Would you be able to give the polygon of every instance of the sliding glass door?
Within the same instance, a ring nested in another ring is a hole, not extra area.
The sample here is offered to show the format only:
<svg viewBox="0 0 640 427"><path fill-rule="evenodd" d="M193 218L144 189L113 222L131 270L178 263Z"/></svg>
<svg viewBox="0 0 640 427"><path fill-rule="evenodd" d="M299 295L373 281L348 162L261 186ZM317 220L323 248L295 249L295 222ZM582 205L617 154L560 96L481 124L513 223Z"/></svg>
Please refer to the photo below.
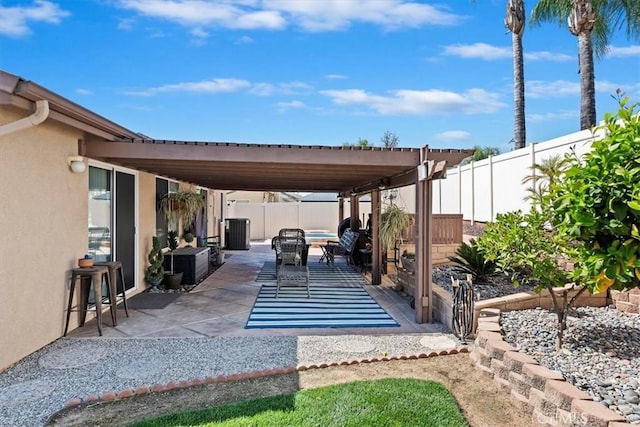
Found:
<svg viewBox="0 0 640 427"><path fill-rule="evenodd" d="M119 169L91 165L89 169L88 238L88 250L95 262L122 261L126 290L135 287L136 256L136 175ZM118 289L121 290L121 284L118 282Z"/></svg>

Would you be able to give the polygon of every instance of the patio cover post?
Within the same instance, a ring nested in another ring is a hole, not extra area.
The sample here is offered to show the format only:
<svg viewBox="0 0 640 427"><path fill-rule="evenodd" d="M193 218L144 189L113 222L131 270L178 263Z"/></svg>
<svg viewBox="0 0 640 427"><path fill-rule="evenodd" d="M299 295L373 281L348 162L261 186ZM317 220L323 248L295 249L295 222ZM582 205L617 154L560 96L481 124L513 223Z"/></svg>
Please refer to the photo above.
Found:
<svg viewBox="0 0 640 427"><path fill-rule="evenodd" d="M417 323L432 323L432 289L431 285L432 269L431 255L432 247L431 219L432 217L432 194L431 190L432 182L428 177L427 179L418 179L416 182L416 228L417 232L416 241L416 254L417 272L415 291L415 318ZM421 150L421 163L427 161L428 148L424 146Z"/></svg>
<svg viewBox="0 0 640 427"><path fill-rule="evenodd" d="M336 223L340 224L344 218L344 199L342 195L339 195L338 200L338 222Z"/></svg>
<svg viewBox="0 0 640 427"><path fill-rule="evenodd" d="M371 224L372 236L371 235L372 245L371 272L371 285L381 285L381 246L379 236L380 212L380 192L377 188L372 191L371 210L372 214L371 216L372 220Z"/></svg>
<svg viewBox="0 0 640 427"><path fill-rule="evenodd" d="M350 226L351 230L355 231L359 230L358 224L359 210L359 195L355 194L351 196L350 211Z"/></svg>

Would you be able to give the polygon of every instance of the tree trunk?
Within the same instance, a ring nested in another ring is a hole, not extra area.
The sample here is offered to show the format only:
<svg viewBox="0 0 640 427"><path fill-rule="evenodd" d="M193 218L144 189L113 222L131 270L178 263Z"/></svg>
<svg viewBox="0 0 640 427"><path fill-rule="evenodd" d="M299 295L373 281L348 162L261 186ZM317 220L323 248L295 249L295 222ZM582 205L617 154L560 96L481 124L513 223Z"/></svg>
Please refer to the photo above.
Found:
<svg viewBox="0 0 640 427"><path fill-rule="evenodd" d="M525 110L525 89L524 70L523 57L522 38L520 34L516 33L512 33L513 53L514 83L514 149L524 148L526 145L526 133Z"/></svg>
<svg viewBox="0 0 640 427"><path fill-rule="evenodd" d="M591 30L584 30L578 35L579 53L579 66L581 82L581 105L580 122L581 130L589 129L596 124L595 80L594 71L593 48L592 41Z"/></svg>

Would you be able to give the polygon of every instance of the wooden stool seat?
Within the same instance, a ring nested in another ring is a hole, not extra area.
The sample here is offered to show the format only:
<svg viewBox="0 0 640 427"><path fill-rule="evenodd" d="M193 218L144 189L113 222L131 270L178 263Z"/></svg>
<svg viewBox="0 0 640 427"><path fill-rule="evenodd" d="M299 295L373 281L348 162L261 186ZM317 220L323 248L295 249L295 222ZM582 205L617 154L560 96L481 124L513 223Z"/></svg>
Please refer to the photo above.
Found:
<svg viewBox="0 0 640 427"><path fill-rule="evenodd" d="M117 325L117 302L119 293L118 290L118 283L121 287L121 297L125 311L126 317L130 317L129 316L126 298L126 290L124 278L124 274L122 268L122 261L111 261L109 262L98 262L93 265L98 266L104 266L108 267L109 271L111 291L111 295L113 296L113 301L111 305L112 316L114 320L114 326ZM118 282L118 277L120 278L119 283Z"/></svg>
<svg viewBox="0 0 640 427"><path fill-rule="evenodd" d="M102 335L102 289L103 277L107 282L107 289L109 300L109 304L113 306L114 299L111 292L112 289L109 277L109 268L105 266L94 266L93 267L72 269L70 288L65 328L63 337L67 335L71 312L76 311L81 312L80 326L84 326L90 290L93 286L98 331L100 336ZM79 308L73 310L73 299L76 283L79 279L80 283L80 297ZM112 320L115 325L115 316L112 308L111 312Z"/></svg>

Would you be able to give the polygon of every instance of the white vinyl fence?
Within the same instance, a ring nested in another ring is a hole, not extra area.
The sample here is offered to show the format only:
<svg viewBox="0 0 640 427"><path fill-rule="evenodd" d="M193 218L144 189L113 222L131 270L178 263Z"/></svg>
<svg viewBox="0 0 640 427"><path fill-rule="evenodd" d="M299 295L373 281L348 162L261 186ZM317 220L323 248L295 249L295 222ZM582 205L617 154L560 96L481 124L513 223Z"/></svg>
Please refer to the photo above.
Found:
<svg viewBox="0 0 640 427"><path fill-rule="evenodd" d="M524 212L529 211L530 205L526 198L530 183L522 184L522 179L533 174L532 166L553 155L569 153L572 148L579 157L590 149L593 138L591 131L585 130L544 142L531 144L527 147L447 170L447 178L433 183L433 213L463 214L463 220L485 222L494 220L497 213L504 213L520 209Z"/></svg>
<svg viewBox="0 0 640 427"><path fill-rule="evenodd" d="M520 209L526 213L531 206L525 198L530 184L522 184L522 180L533 173L531 166L553 155L569 153L572 148L579 157L589 150L594 137L590 131L585 130L540 143L531 144L527 147L447 170L447 178L433 182L433 214L463 214L463 220L485 222L494 220L497 213L504 213ZM325 202L231 203L227 209L226 218L249 218L251 240L266 240L276 235L281 228L301 228L307 230L326 230L333 233L337 232L338 221L338 202ZM415 213L415 186L408 186L398 190L396 202L410 213ZM362 226L366 224L367 214L371 212L371 203L361 201L359 209ZM344 208L345 218L350 215L350 203L345 199Z"/></svg>

